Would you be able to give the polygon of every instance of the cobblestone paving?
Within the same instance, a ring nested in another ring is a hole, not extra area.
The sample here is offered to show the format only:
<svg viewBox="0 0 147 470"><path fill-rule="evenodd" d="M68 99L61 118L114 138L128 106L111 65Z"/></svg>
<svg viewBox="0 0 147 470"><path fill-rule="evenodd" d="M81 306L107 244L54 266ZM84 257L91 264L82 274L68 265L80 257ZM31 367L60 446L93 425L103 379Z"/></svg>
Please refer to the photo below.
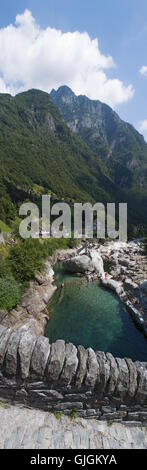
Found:
<svg viewBox="0 0 147 470"><path fill-rule="evenodd" d="M63 415L58 420L54 414L15 406L11 406L0 403L0 449L127 449L147 449L147 432L146 428L135 426L131 423L128 425L117 423L108 424L104 421L88 420L77 418L73 421L68 417Z"/></svg>

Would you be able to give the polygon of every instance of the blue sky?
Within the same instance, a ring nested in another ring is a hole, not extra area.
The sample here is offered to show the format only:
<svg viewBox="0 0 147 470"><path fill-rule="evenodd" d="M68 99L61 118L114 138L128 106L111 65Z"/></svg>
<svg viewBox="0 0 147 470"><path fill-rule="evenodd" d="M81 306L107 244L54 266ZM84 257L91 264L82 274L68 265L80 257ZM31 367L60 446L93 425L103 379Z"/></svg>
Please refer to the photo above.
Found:
<svg viewBox="0 0 147 470"><path fill-rule="evenodd" d="M65 81L67 85L71 86L77 94L82 92L92 98L99 99L106 102L116 109L120 116L140 129L147 139L147 111L146 107L147 87L147 6L146 0L84 0L31 0L27 1L11 0L5 0L1 6L0 27L0 72L1 82L0 91L9 91L14 93L33 86L49 91L52 86L56 88ZM48 31L47 27L54 28L55 33ZM26 9L30 12L30 15L23 16ZM98 37L98 45L91 41ZM18 18L17 24L15 24L16 15L23 15ZM65 34L78 32L77 36ZM56 30L61 30L61 35L57 34ZM87 50L87 56L83 57ZM64 59L62 64L60 57ZM87 32L87 36L82 35ZM34 47L34 37L36 42Z"/></svg>

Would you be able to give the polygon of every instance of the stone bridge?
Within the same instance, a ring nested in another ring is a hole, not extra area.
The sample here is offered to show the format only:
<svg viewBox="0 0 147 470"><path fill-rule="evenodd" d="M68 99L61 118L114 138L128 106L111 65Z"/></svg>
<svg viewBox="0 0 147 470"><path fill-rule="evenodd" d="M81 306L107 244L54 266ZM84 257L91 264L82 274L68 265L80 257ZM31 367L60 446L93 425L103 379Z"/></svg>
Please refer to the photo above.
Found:
<svg viewBox="0 0 147 470"><path fill-rule="evenodd" d="M128 358L114 358L111 353L95 352L90 348L86 349L82 346L75 347L72 343L67 344L62 340L58 340L50 346L49 339L43 336L38 337L25 326L16 330L0 325L0 396L7 399L14 404L21 403L29 407L42 409L46 411L63 412L68 415L74 413L83 418L96 418L100 420L121 421L133 422L137 424L142 422L147 426L147 363L135 362Z"/></svg>

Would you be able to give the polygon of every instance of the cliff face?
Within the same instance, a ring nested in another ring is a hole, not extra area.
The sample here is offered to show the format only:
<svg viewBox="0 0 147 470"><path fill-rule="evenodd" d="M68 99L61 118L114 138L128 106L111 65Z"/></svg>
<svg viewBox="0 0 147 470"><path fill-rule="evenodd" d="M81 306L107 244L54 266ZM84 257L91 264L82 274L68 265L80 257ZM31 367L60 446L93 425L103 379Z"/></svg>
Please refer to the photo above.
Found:
<svg viewBox="0 0 147 470"><path fill-rule="evenodd" d="M52 89L51 97L60 110L67 124L73 132L79 134L95 153L97 157L101 159L105 166L106 173L109 174L115 183L120 185L123 188L132 188L147 191L147 145L141 135L129 124L121 120L117 114L108 106L98 101L91 100L84 96L77 96L66 86L60 88L56 91Z"/></svg>

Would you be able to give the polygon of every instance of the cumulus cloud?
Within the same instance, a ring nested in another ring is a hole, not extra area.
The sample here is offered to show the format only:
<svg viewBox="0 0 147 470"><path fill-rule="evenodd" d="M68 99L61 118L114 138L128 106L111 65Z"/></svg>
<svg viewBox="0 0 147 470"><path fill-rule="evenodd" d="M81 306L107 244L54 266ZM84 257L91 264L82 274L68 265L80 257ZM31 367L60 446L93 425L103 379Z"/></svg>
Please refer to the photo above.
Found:
<svg viewBox="0 0 147 470"><path fill-rule="evenodd" d="M143 134L144 137L147 142L147 119L140 121L138 125L138 129L141 134Z"/></svg>
<svg viewBox="0 0 147 470"><path fill-rule="evenodd" d="M141 75L143 75L147 77L147 66L142 66L140 70L139 71Z"/></svg>
<svg viewBox="0 0 147 470"><path fill-rule="evenodd" d="M106 56L100 52L98 38L92 40L88 34L77 31L64 33L60 30L49 27L42 30L33 17L31 11L25 10L23 14L16 16L14 25L11 24L0 30L0 92L7 92L13 95L21 91L31 88L38 88L48 92L53 88L57 89L60 85L68 85L77 94L85 94L92 99L98 99L114 107L119 104L127 101L133 96L134 92L132 85L127 86L118 78L108 78L107 74L107 70L115 66L114 61L111 55Z"/></svg>

